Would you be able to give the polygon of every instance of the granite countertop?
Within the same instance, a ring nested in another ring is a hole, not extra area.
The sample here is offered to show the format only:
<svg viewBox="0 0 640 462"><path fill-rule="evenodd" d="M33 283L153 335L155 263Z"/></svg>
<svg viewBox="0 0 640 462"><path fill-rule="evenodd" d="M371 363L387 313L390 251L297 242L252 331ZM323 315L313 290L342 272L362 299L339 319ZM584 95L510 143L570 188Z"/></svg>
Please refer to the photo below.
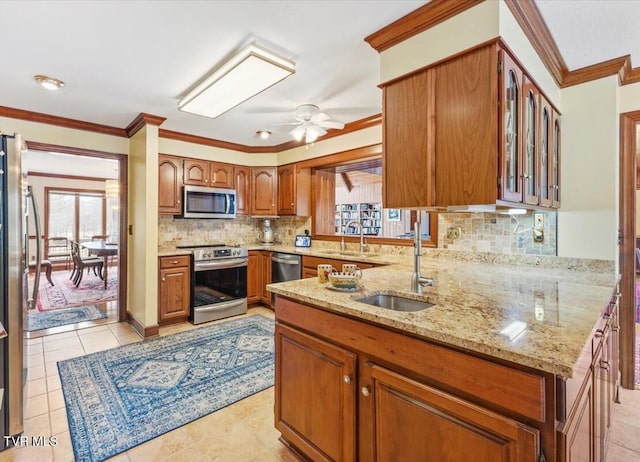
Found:
<svg viewBox="0 0 640 462"><path fill-rule="evenodd" d="M614 272L586 272L567 269L543 268L460 261L442 258L423 259L421 275L436 278L436 286L424 288L423 295L413 294L410 289L412 270L405 258L404 263L364 270L360 290L356 293L345 293L331 290L313 278L267 285L271 292L331 311L404 331L423 338L466 349L568 378L572 377L575 364L610 298L616 282ZM435 306L419 312L398 312L361 303L355 300L369 294L382 292L428 301ZM510 327L521 334L515 336L504 333Z"/></svg>

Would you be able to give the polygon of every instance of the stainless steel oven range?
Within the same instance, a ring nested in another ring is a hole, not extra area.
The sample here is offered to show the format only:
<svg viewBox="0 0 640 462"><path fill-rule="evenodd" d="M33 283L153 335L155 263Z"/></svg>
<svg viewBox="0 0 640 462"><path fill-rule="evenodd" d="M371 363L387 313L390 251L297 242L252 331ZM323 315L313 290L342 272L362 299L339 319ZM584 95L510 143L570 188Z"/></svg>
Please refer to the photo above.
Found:
<svg viewBox="0 0 640 462"><path fill-rule="evenodd" d="M246 247L233 247L222 244L214 245L209 244L205 247L193 249L194 263L192 277L192 305L189 319L193 324L197 324L246 313L247 309L247 276L248 252Z"/></svg>

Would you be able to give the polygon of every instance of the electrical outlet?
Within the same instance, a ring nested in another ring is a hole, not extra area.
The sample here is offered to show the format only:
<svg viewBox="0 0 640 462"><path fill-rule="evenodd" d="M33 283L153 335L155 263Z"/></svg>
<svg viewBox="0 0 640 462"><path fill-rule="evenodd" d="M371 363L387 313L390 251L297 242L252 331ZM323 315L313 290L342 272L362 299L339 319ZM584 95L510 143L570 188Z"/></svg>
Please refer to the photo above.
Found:
<svg viewBox="0 0 640 462"><path fill-rule="evenodd" d="M544 214L542 213L534 213L534 229L539 230L543 230L544 228Z"/></svg>
<svg viewBox="0 0 640 462"><path fill-rule="evenodd" d="M451 227L447 228L447 236L446 234L447 239L452 240L456 240L460 238L461 234L461 227Z"/></svg>

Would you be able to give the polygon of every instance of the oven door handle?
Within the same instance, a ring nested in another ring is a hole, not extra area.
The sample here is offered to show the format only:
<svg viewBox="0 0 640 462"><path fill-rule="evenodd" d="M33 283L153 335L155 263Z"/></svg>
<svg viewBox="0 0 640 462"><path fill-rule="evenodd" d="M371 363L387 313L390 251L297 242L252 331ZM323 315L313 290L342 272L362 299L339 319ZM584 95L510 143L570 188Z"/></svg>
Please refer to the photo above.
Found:
<svg viewBox="0 0 640 462"><path fill-rule="evenodd" d="M226 302L222 302L216 303L212 305L208 305L203 307L197 307L193 309L196 311L201 312L216 311L221 310L227 308L232 308L242 304L246 302L246 299L242 299L232 300Z"/></svg>
<svg viewBox="0 0 640 462"><path fill-rule="evenodd" d="M234 259L227 259L219 261L201 262L196 262L194 265L194 271L202 271L212 269L223 269L240 267L247 266L248 259L244 258L238 258Z"/></svg>

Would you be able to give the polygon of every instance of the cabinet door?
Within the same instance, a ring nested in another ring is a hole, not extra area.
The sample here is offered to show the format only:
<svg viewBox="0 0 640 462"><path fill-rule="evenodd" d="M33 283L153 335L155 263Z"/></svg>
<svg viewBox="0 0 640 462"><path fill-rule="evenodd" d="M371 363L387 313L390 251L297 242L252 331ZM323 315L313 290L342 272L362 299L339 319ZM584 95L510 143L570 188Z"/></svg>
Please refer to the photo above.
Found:
<svg viewBox="0 0 640 462"><path fill-rule="evenodd" d="M552 142L552 147L550 165L551 171L550 178L552 189L551 199L552 199L552 208L560 208L560 172L561 150L561 119L559 114L554 111L553 114Z"/></svg>
<svg viewBox="0 0 640 462"><path fill-rule="evenodd" d="M355 434L356 430L356 384L355 373L356 355L336 346L278 323L275 330L275 354L276 358L275 371L275 425L285 439L302 450L304 454L316 461L340 461L347 462L356 460ZM385 460L418 460L414 458L402 458L394 457Z"/></svg>
<svg viewBox="0 0 640 462"><path fill-rule="evenodd" d="M502 172L501 173L501 199L516 202L522 202L523 198L522 183L522 160L520 138L522 131L522 107L523 95L522 91L523 73L521 69L505 51L501 49L500 54L501 71L500 88L502 107L501 137L500 147Z"/></svg>
<svg viewBox="0 0 640 462"><path fill-rule="evenodd" d="M359 456L361 460L373 460L384 461L397 460L498 462L539 461L539 431L523 424L374 364L369 364L361 366L359 405L361 409L360 418L360 430L368 434L362 436L359 442Z"/></svg>
<svg viewBox="0 0 640 462"><path fill-rule="evenodd" d="M192 159L185 159L183 166L183 181L185 185L205 186L209 186L210 174L210 167L208 161Z"/></svg>
<svg viewBox="0 0 640 462"><path fill-rule="evenodd" d="M267 251L261 251L260 254L261 282L261 299L263 304L270 306L271 304L271 293L266 289L266 285L271 283L271 252Z"/></svg>
<svg viewBox="0 0 640 462"><path fill-rule="evenodd" d="M188 267L176 267L178 268L160 269L159 297L159 320L160 322L177 318L188 317L190 308L190 271Z"/></svg>
<svg viewBox="0 0 640 462"><path fill-rule="evenodd" d="M182 158L164 155L159 155L159 171L158 196L159 214L181 214L182 171Z"/></svg>
<svg viewBox="0 0 640 462"><path fill-rule="evenodd" d="M434 71L429 69L398 80L383 87L383 206L388 208L407 207L432 206L434 198L434 134L433 105Z"/></svg>
<svg viewBox="0 0 640 462"><path fill-rule="evenodd" d="M276 202L277 190L277 172L276 167L252 167L251 186L251 215L263 215L274 216L277 212Z"/></svg>
<svg viewBox="0 0 640 462"><path fill-rule="evenodd" d="M523 180L524 202L530 204L538 204L539 173L538 168L538 160L540 150L538 144L539 138L538 134L539 130L538 115L540 110L539 106L540 94L536 86L525 75L523 81L524 103L523 132L523 145L522 149L523 155Z"/></svg>
<svg viewBox="0 0 640 462"><path fill-rule="evenodd" d="M249 251L248 254L247 283L247 293L248 303L253 303L260 302L262 298L262 292L261 281L262 283L260 260L258 251Z"/></svg>
<svg viewBox="0 0 640 462"><path fill-rule="evenodd" d="M499 105L498 52L494 46L488 46L456 57L435 67L434 107L435 115L435 205L442 206L493 204L498 198L499 163L497 159L499 150L498 143ZM395 181L402 184L411 177L398 177ZM428 171L421 170L415 174L428 176ZM408 163L406 169L416 169Z"/></svg>
<svg viewBox="0 0 640 462"><path fill-rule="evenodd" d="M251 197L250 190L250 184L251 168L249 167L236 165L234 168L234 187L236 191L236 214L241 215L250 215L251 211L249 203Z"/></svg>
<svg viewBox="0 0 640 462"><path fill-rule="evenodd" d="M296 172L295 165L291 164L278 167L278 215L295 215L296 178Z"/></svg>
<svg viewBox="0 0 640 462"><path fill-rule="evenodd" d="M540 98L540 119L539 124L540 128L539 151L539 205L547 207L551 207L553 194L552 182L552 175L553 171L552 166L553 136L553 111L548 101L542 95Z"/></svg>
<svg viewBox="0 0 640 462"><path fill-rule="evenodd" d="M233 165L229 164L210 162L210 186L216 187L227 188L233 188Z"/></svg>
<svg viewBox="0 0 640 462"><path fill-rule="evenodd" d="M575 408L575 412L571 415L567 421L567 425L560 435L559 439L560 449L560 462L594 462L594 457L593 440L594 436L593 413L593 392L592 379L585 380L585 385L578 398L578 404Z"/></svg>

